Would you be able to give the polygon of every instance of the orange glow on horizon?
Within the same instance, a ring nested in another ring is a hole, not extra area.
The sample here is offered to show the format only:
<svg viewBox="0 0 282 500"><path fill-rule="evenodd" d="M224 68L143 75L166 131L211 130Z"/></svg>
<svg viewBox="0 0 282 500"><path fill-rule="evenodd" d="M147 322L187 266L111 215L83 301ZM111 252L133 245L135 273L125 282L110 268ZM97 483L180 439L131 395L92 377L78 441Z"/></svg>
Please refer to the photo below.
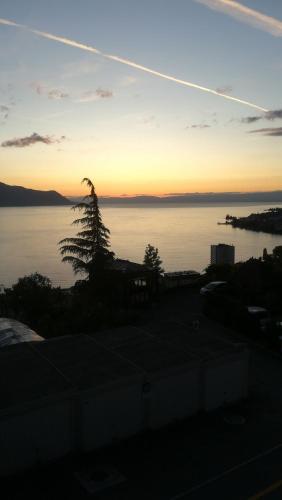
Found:
<svg viewBox="0 0 282 500"><path fill-rule="evenodd" d="M209 180L211 179L186 180L182 182L177 181L173 182L169 180L157 181L154 184L146 182L133 184L119 181L115 183L97 182L92 178L95 185L98 196L103 197L128 197L144 195L153 196L166 196L172 194L195 193L208 193L213 192L217 193L228 192L244 192L273 191L282 190L282 176L270 179L263 177L255 179L219 179ZM13 183L3 180L9 184L20 185L26 188L45 191L54 190L67 197L78 196L83 196L87 194L87 188L80 185L80 183L57 184L52 185L50 181L40 182L31 181L27 183L24 179L20 182Z"/></svg>
<svg viewBox="0 0 282 500"><path fill-rule="evenodd" d="M89 175L95 186L99 197L105 196L114 197L143 195L156 196L165 196L172 193L177 193L242 192L271 191L282 190L282 176L271 176L273 177L257 176L255 179L251 177L239 178L234 177L224 178L187 178L182 180L166 178L159 179L155 178L150 181L147 179L137 180L121 178L108 181L97 176L97 181L94 176ZM52 185L49 179L42 183L32 181L28 187L35 189L49 190L54 189L63 195L68 197L75 196L82 196L86 195L88 191L86 186L81 185L81 179L68 181L68 183L57 182Z"/></svg>

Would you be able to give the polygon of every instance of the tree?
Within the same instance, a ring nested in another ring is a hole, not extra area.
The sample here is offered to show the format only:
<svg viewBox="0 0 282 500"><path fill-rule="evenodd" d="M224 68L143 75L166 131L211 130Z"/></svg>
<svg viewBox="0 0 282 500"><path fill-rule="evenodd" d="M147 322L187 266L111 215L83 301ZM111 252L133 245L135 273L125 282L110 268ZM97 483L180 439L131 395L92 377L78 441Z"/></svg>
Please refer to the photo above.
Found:
<svg viewBox="0 0 282 500"><path fill-rule="evenodd" d="M90 190L90 194L84 197L83 203L79 203L72 207L73 210L77 210L84 213L82 217L73 221L73 225L80 225L82 230L78 232L76 237L66 238L58 242L61 246L60 251L63 257L62 261L71 263L75 274L80 273L86 274L90 283L97 280L103 273L108 263L113 261L114 253L109 250L110 245L109 241L110 231L102 222L102 218L98 204L98 198L96 194L94 185L89 178L84 178L81 182L86 184Z"/></svg>
<svg viewBox="0 0 282 500"><path fill-rule="evenodd" d="M51 283L48 277L43 276L37 272L32 274L18 279L17 283L13 285L11 289L6 289L6 297L7 307L18 319L26 321L33 326L37 324L38 318L45 314L48 309L49 309L53 299L53 291Z"/></svg>
<svg viewBox="0 0 282 500"><path fill-rule="evenodd" d="M162 261L159 256L158 252L158 248L156 248L152 245L148 244L145 250L144 260L143 261L144 265L148 268L148 270L156 272L160 274L164 272L164 269L161 267Z"/></svg>
<svg viewBox="0 0 282 500"><path fill-rule="evenodd" d="M273 250L273 257L276 262L282 263L282 246L276 246Z"/></svg>
<svg viewBox="0 0 282 500"><path fill-rule="evenodd" d="M264 248L263 251L263 255L262 259L265 263L266 262L269 260L269 256L266 248Z"/></svg>

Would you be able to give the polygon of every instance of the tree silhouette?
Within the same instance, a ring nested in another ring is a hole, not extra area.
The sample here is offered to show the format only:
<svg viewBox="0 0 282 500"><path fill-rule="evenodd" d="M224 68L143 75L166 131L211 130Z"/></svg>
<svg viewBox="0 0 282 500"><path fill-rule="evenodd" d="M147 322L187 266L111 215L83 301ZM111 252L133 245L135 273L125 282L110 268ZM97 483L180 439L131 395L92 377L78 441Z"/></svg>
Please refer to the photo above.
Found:
<svg viewBox="0 0 282 500"><path fill-rule="evenodd" d="M143 262L146 267L151 271L154 271L160 274L165 271L164 270L161 266L162 262L160 258L158 253L158 249L153 246L149 244L148 244L145 250L145 253Z"/></svg>
<svg viewBox="0 0 282 500"><path fill-rule="evenodd" d="M110 244L109 240L110 232L108 228L102 223L102 218L98 204L98 200L93 183L89 178L84 178L81 182L86 184L90 190L90 194L84 197L83 202L79 203L72 207L73 210L77 210L83 212L83 217L74 220L72 224L81 226L82 230L78 232L76 237L66 238L59 242L60 247L60 251L63 257L62 261L67 262L71 264L75 273L81 273L85 274L90 282L99 278L105 269L108 263L113 260L114 253L109 250Z"/></svg>

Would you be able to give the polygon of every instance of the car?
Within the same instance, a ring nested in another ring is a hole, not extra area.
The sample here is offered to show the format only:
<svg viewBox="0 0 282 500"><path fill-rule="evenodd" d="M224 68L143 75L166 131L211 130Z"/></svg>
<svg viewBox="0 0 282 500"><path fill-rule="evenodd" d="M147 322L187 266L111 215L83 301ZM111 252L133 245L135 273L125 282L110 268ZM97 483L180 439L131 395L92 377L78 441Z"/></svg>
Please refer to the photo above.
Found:
<svg viewBox="0 0 282 500"><path fill-rule="evenodd" d="M200 289L200 294L204 296L207 296L212 294L215 292L222 291L227 288L228 284L226 281L214 281L209 283Z"/></svg>
<svg viewBox="0 0 282 500"><path fill-rule="evenodd" d="M253 306L247 306L247 324L258 332L265 332L270 324L271 320L269 312L266 308L259 306L255 306L251 305Z"/></svg>

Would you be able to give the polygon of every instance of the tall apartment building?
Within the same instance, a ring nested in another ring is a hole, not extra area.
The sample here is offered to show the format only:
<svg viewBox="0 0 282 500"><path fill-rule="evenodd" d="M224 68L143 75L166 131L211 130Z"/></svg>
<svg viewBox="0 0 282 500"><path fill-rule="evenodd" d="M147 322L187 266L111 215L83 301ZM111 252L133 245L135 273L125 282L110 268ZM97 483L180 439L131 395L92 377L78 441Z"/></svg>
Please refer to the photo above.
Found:
<svg viewBox="0 0 282 500"><path fill-rule="evenodd" d="M235 262L235 248L233 245L229 245L220 243L221 244L215 245L211 245L211 264L229 264L233 265Z"/></svg>

